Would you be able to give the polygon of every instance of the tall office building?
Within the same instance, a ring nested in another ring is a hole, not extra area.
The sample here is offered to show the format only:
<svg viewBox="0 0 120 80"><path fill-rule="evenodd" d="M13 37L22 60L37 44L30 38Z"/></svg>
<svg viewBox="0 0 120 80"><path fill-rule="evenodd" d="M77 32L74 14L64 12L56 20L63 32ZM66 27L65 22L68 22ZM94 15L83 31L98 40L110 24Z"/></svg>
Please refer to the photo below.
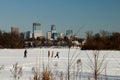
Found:
<svg viewBox="0 0 120 80"><path fill-rule="evenodd" d="M17 27L11 27L11 33L19 34L19 28Z"/></svg>
<svg viewBox="0 0 120 80"><path fill-rule="evenodd" d="M32 32L28 31L26 32L25 33L24 39L25 37L25 39L29 39L32 38Z"/></svg>
<svg viewBox="0 0 120 80"><path fill-rule="evenodd" d="M51 31L48 31L47 34L47 39L49 39L50 41L52 34L51 36Z"/></svg>
<svg viewBox="0 0 120 80"><path fill-rule="evenodd" d="M52 39L56 39L58 37L57 34L55 25L51 25L51 37Z"/></svg>
<svg viewBox="0 0 120 80"><path fill-rule="evenodd" d="M40 23L33 23L33 38L36 38L42 36L41 25Z"/></svg>
<svg viewBox="0 0 120 80"><path fill-rule="evenodd" d="M56 33L56 29L55 25L51 25L51 33L53 33L51 34Z"/></svg>

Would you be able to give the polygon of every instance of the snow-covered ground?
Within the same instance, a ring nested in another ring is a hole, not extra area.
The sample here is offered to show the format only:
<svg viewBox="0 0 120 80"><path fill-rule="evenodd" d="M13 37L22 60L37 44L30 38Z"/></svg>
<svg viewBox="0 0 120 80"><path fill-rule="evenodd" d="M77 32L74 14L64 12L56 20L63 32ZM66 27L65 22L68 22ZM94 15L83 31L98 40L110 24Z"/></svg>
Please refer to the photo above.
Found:
<svg viewBox="0 0 120 80"><path fill-rule="evenodd" d="M40 71L42 71L43 65L44 62L44 65L48 65L48 63L50 67L53 72L56 71L60 72L67 73L68 63L68 52L69 54L70 68L71 76L78 71L77 67L77 60L81 60L79 72L80 73L79 75L83 77L78 77L84 80L85 79L85 77L91 76L92 71L90 67L92 64L88 56L93 60L93 53L95 53L95 51L83 50L78 49L80 48L74 48L70 49L70 54L68 48L29 48L31 49L27 49L27 58L24 58L24 50L26 49L0 49L0 66L4 65L4 67L0 72L0 79L3 80L12 80L11 78L12 74L11 74L10 70L13 69L13 64L18 63L18 65L22 67L23 69L23 74L21 78L21 80L30 80L31 77L31 80L33 75L32 70L32 68L37 66L38 67ZM120 80L120 51L99 51L100 54L99 58L102 59L103 55L105 55L105 59L103 64L102 67L106 66L106 73L109 77L109 80ZM55 56L58 51L59 53L59 58L55 57ZM48 51L50 51L49 57L48 55ZM102 74L105 74L105 71L103 71ZM83 78L84 76L84 79Z"/></svg>

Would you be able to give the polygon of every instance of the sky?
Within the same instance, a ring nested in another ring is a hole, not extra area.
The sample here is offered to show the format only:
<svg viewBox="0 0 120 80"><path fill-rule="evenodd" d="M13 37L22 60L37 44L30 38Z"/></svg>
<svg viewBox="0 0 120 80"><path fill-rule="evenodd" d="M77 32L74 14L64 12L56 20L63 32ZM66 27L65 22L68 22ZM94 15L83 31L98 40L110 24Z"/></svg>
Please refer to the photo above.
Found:
<svg viewBox="0 0 120 80"><path fill-rule="evenodd" d="M31 31L32 31L32 24L33 22L37 22L41 23L41 28L44 36L48 30L49 32L53 23L56 27L57 32L64 32L69 29L72 29L74 33L81 37L85 37L86 36L86 32L91 31L94 33L99 32L102 30L108 31L111 32L120 32L120 0L0 0L0 29L6 31L6 32L10 32L11 28L11 26L15 26L19 27L20 31L20 32Z"/></svg>

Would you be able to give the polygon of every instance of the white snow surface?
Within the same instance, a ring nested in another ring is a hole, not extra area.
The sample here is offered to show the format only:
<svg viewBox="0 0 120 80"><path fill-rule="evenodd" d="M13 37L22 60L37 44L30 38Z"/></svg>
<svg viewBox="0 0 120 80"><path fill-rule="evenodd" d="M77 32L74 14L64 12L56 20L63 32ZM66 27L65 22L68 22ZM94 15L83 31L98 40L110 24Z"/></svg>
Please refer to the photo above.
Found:
<svg viewBox="0 0 120 80"><path fill-rule="evenodd" d="M23 69L23 74L20 80L29 80L33 78L32 68L34 67L38 67L40 72L41 70L42 72L43 65L49 65L52 71L57 71L65 73L67 72L68 64L68 52L70 56L69 59L71 67L70 70L72 74L73 72L78 70L76 68L77 64L77 60L80 59L81 61L81 72L84 73L92 73L92 69L89 67L92 65L90 61L90 60L87 55L89 55L92 60L93 60L93 53L95 53L95 51L91 50L82 50L78 48L74 48L70 49L70 54L68 48L30 48L28 49L27 50L27 58L24 58L24 50L26 49L0 49L0 66L4 65L4 70L3 68L0 72L0 80L12 80L11 75L12 77L10 70L13 69L13 64L18 63L18 65L22 67ZM120 79L120 55L120 51L102 50L98 52L100 53L100 54L99 58L102 59L103 57L103 55L105 55L105 59L103 63L103 66L107 65L106 70L106 74L110 76L115 76L119 77L119 79L118 80ZM54 57L58 51L59 53L59 58L56 58ZM48 51L50 51L50 55L48 58ZM100 74L104 74L105 73L104 71ZM52 56L53 53L53 58ZM115 80L114 78L113 80ZM56 65L58 66L55 66Z"/></svg>

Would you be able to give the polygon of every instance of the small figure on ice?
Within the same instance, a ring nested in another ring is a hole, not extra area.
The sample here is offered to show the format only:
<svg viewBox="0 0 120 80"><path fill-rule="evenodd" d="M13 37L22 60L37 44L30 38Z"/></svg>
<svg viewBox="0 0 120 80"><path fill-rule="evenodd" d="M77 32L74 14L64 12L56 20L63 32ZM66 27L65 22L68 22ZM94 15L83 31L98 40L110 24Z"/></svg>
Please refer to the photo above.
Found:
<svg viewBox="0 0 120 80"><path fill-rule="evenodd" d="M59 58L59 52L57 52L55 57L56 59L56 57Z"/></svg>
<svg viewBox="0 0 120 80"><path fill-rule="evenodd" d="M27 56L27 50L25 50L24 53L24 58L28 57Z"/></svg>

